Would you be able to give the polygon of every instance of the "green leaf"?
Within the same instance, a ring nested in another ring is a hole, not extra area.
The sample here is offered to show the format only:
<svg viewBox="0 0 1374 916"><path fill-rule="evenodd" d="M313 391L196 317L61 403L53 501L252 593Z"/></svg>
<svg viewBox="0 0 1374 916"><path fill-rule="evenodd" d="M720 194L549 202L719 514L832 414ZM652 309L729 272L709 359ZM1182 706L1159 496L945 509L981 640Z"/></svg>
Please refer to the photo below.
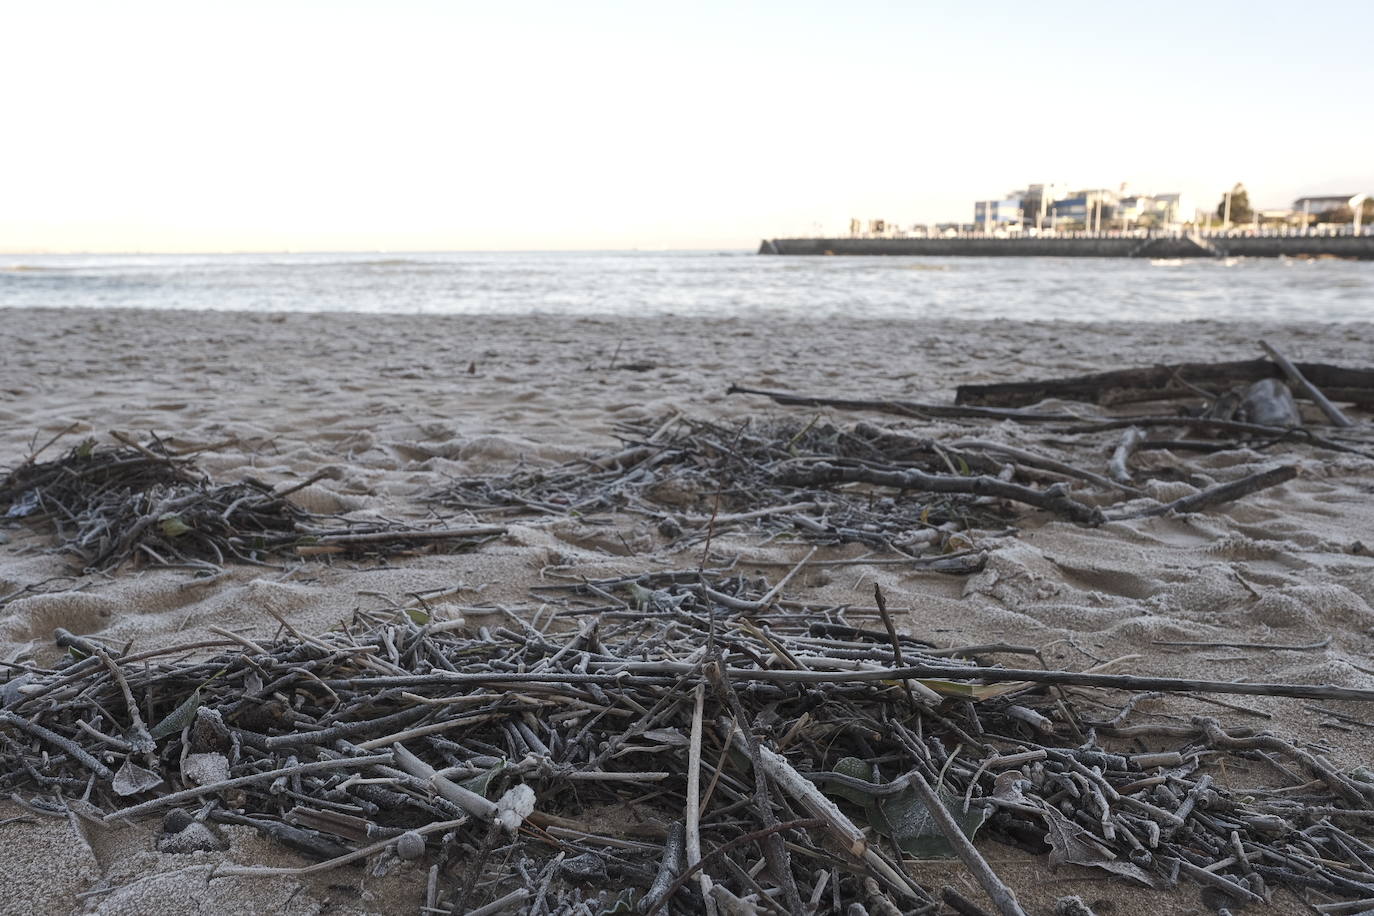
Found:
<svg viewBox="0 0 1374 916"><path fill-rule="evenodd" d="M507 763L502 760L486 771L461 782L461 787L485 797L493 779L505 769Z"/></svg>
<svg viewBox="0 0 1374 916"><path fill-rule="evenodd" d="M870 825L880 833L893 838L904 853L918 859L954 858L958 855L915 790L909 787L895 794L874 796L857 788L836 784L826 790L854 802L864 809ZM972 838L988 817L988 811L983 805L971 806L967 814L963 810L963 798L938 788L936 794L965 835ZM850 757L839 760L834 772L871 782L871 767L860 759Z"/></svg>
<svg viewBox="0 0 1374 916"><path fill-rule="evenodd" d="M87 438L80 443L76 449L76 455L78 458L87 459L91 457L94 451L96 444L94 438Z"/></svg>
<svg viewBox="0 0 1374 916"><path fill-rule="evenodd" d="M201 692L197 687L187 699L169 714L149 732L154 739L159 739L180 731L194 722L197 710L201 704Z"/></svg>
<svg viewBox="0 0 1374 916"><path fill-rule="evenodd" d="M844 757L835 764L834 771L842 775L868 782L872 781L872 767L857 757ZM859 789L843 784L836 783L827 785L825 791L828 794L841 797L861 807L867 808L874 803L874 796Z"/></svg>
<svg viewBox="0 0 1374 916"><path fill-rule="evenodd" d="M179 516L173 513L169 513L159 517L159 524L162 535L169 539L181 536L192 530Z"/></svg>
<svg viewBox="0 0 1374 916"><path fill-rule="evenodd" d="M625 587L630 594L636 610L643 611L649 607L654 595L653 591L642 586L634 582L628 582Z"/></svg>

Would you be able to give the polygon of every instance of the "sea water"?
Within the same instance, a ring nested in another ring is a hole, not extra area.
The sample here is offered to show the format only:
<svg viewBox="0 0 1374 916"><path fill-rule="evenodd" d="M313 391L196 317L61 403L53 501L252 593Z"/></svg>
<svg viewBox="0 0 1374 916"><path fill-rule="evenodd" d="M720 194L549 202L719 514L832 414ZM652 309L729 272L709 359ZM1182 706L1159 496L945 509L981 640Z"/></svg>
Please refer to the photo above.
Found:
<svg viewBox="0 0 1374 916"><path fill-rule="evenodd" d="M680 252L324 253L195 255L0 255L0 307L137 308L455 314L623 314L738 315L780 313L814 317L1118 320L1246 319L1292 321L1349 321L1374 319L1374 262L1296 259L1150 260L1079 258L894 257L777 257L740 251Z"/></svg>

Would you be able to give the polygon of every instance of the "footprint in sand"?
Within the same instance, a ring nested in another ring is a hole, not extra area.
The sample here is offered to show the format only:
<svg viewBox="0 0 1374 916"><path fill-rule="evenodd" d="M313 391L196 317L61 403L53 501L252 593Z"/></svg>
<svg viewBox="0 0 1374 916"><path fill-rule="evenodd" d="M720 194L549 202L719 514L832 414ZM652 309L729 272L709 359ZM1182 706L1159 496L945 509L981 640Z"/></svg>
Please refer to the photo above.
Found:
<svg viewBox="0 0 1374 916"><path fill-rule="evenodd" d="M119 602L102 595L70 591L57 593L36 595L15 600L8 604L6 617L0 618L0 639L16 641L50 638L57 627L63 627L77 634L95 633L106 628L114 618L119 608Z"/></svg>

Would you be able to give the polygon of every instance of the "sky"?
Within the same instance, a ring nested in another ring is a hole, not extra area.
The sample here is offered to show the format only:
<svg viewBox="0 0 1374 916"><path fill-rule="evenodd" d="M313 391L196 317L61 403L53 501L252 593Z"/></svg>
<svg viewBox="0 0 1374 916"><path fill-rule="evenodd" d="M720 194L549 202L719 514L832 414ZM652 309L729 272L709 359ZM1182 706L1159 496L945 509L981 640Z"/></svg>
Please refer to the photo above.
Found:
<svg viewBox="0 0 1374 916"><path fill-rule="evenodd" d="M1208 205L1239 180L1258 206L1288 206L1296 195L1374 191L1373 2L1171 2L824 2L432 2L428 0L5 2L0 3L0 251L235 251L754 248L760 238L841 232L851 217L912 222L971 221L974 203L1035 182L1188 193Z"/></svg>

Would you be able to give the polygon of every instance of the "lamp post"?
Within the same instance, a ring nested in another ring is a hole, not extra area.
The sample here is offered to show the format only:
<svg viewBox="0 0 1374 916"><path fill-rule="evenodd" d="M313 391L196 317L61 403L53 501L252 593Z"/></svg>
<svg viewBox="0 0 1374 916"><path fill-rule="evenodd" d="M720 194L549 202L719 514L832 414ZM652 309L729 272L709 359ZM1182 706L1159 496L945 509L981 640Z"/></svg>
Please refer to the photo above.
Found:
<svg viewBox="0 0 1374 916"><path fill-rule="evenodd" d="M1370 199L1370 195L1366 193L1362 193L1356 195L1350 199L1349 204L1351 206L1353 215L1353 234L1356 236L1360 235L1361 229L1363 204Z"/></svg>
<svg viewBox="0 0 1374 916"><path fill-rule="evenodd" d="M1222 227L1223 231L1229 230L1230 226L1230 216L1232 191L1226 191L1224 198L1224 209L1222 221Z"/></svg>

